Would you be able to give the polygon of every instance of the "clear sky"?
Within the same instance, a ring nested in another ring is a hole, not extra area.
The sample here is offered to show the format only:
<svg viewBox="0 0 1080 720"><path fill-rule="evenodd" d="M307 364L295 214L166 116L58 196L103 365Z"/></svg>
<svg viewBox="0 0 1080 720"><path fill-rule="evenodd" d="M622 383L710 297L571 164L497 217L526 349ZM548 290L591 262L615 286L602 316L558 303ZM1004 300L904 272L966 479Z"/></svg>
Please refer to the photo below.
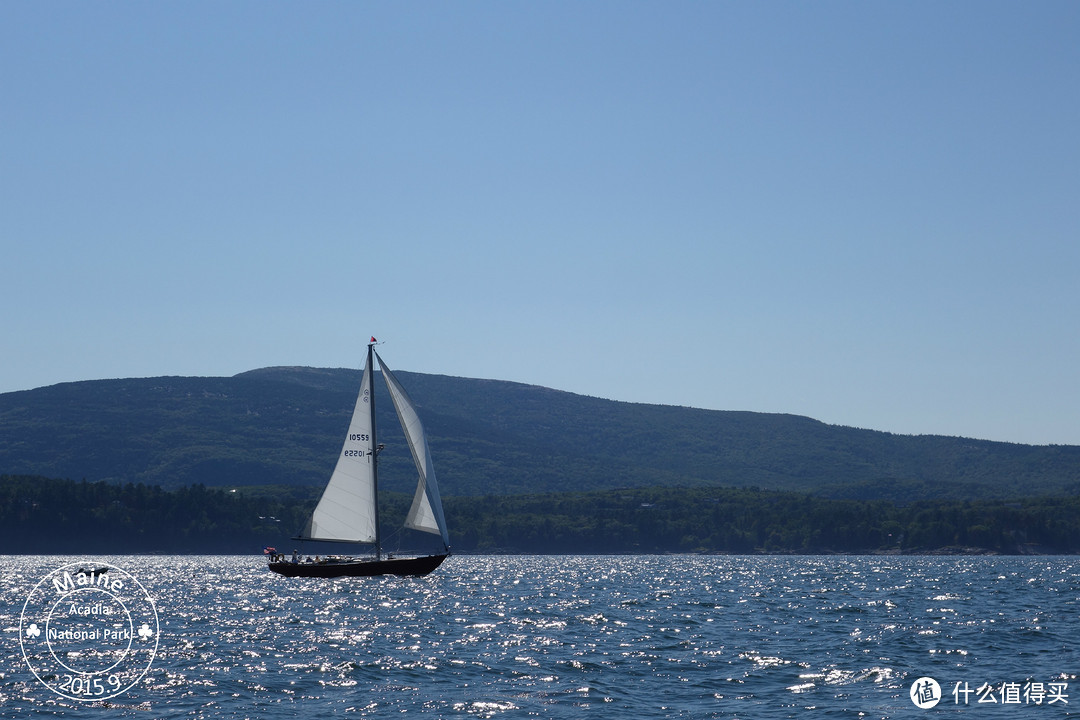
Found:
<svg viewBox="0 0 1080 720"><path fill-rule="evenodd" d="M0 393L84 379L168 375L227 375L269 365L359 366L369 335L386 342L381 352L394 369L518 381L617 400L806 415L830 423L912 434L941 434L1029 443L1080 443L1080 2L582 2L8 2L0 2L0 235L4 300L0 326Z"/></svg>

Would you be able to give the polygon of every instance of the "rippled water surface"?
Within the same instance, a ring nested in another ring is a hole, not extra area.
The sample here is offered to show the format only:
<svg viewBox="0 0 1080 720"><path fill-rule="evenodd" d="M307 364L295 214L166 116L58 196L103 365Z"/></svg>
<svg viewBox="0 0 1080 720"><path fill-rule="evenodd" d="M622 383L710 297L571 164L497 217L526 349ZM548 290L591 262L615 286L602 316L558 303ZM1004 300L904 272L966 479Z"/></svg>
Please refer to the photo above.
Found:
<svg viewBox="0 0 1080 720"><path fill-rule="evenodd" d="M0 695L2 716L260 718L351 716L680 718L895 717L943 715L1068 717L1080 710L1080 617L1080 560L1071 558L622 556L614 557L453 557L428 578L286 579L269 573L259 557L98 557L137 576L158 607L160 648L142 681L107 705L75 703L49 691L29 672L19 646L20 613L28 592L50 571L81 557L5 557L1 606L5 642ZM978 703L976 694L957 700L953 688L1031 682L1065 684L1056 702ZM908 697L911 684L923 675L937 678L944 696L936 709L920 711Z"/></svg>

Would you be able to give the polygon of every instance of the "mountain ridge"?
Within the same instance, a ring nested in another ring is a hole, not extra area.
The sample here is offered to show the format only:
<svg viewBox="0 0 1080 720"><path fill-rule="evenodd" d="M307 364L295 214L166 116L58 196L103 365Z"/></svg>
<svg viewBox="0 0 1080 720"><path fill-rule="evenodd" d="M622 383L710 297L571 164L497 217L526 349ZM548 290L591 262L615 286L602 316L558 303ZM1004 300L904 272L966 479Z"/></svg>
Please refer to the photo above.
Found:
<svg viewBox="0 0 1080 720"><path fill-rule="evenodd" d="M421 409L444 495L495 495L655 486L761 488L865 499L1021 497L1032 493L1073 494L1080 492L1080 446L1034 445L934 435L907 435L828 424L797 414L720 410L608 400L524 383L397 371L399 377ZM359 369L279 366L253 369L228 377L169 376L69 382L0 395L0 472L152 484L161 486L322 485L333 467L359 387ZM407 491L416 478L407 451L401 459L386 458L380 474L393 490ZM392 447L404 442L381 381L376 381L381 441Z"/></svg>

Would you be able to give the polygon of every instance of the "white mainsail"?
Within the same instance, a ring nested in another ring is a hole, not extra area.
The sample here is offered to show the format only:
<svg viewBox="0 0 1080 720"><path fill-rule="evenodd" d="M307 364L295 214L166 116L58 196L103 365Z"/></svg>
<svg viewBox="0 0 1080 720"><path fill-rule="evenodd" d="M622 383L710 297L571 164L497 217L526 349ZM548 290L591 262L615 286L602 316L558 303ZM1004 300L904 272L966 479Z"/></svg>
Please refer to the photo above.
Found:
<svg viewBox="0 0 1080 720"><path fill-rule="evenodd" d="M375 468L372 420L370 409L372 387L372 367L369 361L365 366L362 382L345 442L330 480L304 532L305 539L373 543L377 540L375 496Z"/></svg>
<svg viewBox="0 0 1080 720"><path fill-rule="evenodd" d="M441 500L424 430L418 415L408 395L381 358L375 353L380 365L381 372L390 392L399 419L409 444L419 476L416 492L405 522L405 527L430 533L440 535L445 546L449 548L449 539L443 514Z"/></svg>

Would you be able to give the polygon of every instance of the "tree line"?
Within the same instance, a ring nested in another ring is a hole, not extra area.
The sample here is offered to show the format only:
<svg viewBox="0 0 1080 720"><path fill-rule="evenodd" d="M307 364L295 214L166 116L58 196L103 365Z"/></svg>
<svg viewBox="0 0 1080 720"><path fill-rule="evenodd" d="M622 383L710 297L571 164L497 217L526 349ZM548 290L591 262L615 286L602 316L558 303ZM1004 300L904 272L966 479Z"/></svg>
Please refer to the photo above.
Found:
<svg viewBox="0 0 1080 720"><path fill-rule="evenodd" d="M455 553L651 553L674 552L768 553L996 552L1001 553L1080 553L1080 497L1040 497L1017 500L932 500L903 504L882 500L831 499L797 493L735 488L670 488L666 487L531 495L448 497L443 501ZM301 530L319 495L318 489L278 486L229 490L194 485L170 491L151 485L77 481L5 474L0 477L0 553L259 553L264 545L290 546L289 537ZM411 498L407 493L383 493L384 528L401 522Z"/></svg>

